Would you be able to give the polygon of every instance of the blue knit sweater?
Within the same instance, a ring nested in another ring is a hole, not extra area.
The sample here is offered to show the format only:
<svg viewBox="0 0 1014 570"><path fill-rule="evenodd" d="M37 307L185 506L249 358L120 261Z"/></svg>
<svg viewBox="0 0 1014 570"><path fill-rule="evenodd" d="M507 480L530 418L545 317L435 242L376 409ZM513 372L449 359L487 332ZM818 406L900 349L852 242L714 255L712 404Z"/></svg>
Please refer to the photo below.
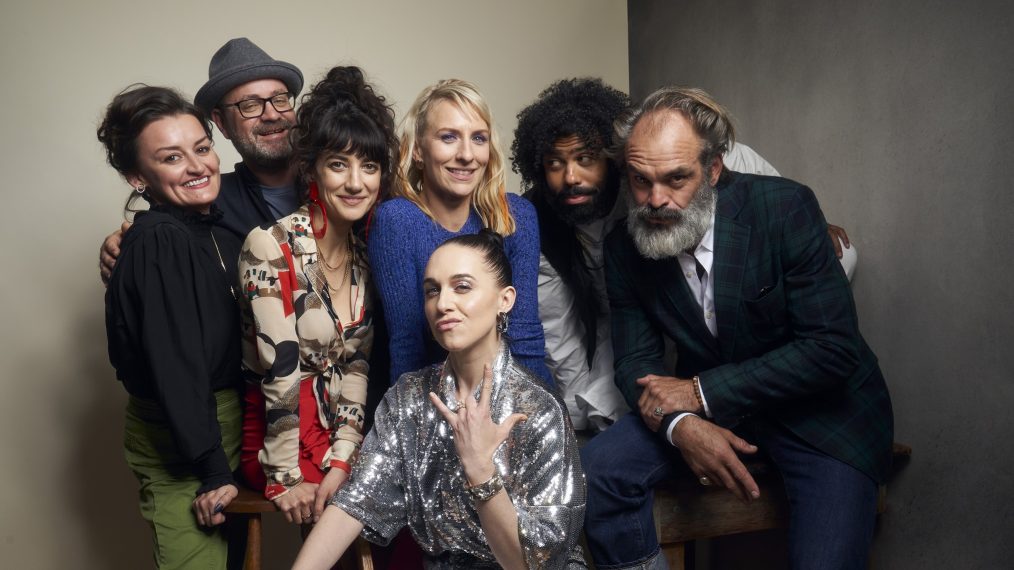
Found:
<svg viewBox="0 0 1014 570"><path fill-rule="evenodd" d="M371 271L381 297L390 338L391 378L392 384L403 374L443 360L446 354L429 333L424 312L422 281L425 267L433 251L447 239L460 235L478 233L483 226L478 214L474 209L459 232L448 231L421 211L415 204L403 198L396 198L383 203L378 207L370 234L368 248ZM511 351L515 359L553 386L553 380L544 362L545 350L544 334L538 312L537 286L540 248L538 226L534 208L529 202L514 194L508 194L508 204L516 225L516 232L504 239L506 253L511 263L517 296L510 318L508 333Z"/></svg>

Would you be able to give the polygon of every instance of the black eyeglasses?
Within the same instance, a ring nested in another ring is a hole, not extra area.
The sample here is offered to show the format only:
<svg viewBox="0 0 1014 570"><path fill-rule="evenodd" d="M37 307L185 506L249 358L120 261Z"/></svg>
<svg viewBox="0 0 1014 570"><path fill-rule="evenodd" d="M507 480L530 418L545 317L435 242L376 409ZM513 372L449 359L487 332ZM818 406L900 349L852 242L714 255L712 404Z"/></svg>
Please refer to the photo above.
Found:
<svg viewBox="0 0 1014 570"><path fill-rule="evenodd" d="M236 107L244 118L256 118L262 116L264 112L266 103L270 102L274 109L280 113L293 110L294 94L287 92L274 95L268 98L253 98L245 99L236 103L219 105L223 108L228 107Z"/></svg>

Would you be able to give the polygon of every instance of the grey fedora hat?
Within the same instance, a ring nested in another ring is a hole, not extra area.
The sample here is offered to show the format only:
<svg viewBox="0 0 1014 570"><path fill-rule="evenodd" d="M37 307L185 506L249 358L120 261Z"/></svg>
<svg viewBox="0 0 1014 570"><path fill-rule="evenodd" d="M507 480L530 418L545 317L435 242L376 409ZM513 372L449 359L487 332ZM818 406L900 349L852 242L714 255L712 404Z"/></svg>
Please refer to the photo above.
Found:
<svg viewBox="0 0 1014 570"><path fill-rule="evenodd" d="M219 102L224 95L237 86L260 79L276 79L282 81L293 95L298 95L303 85L303 76L300 70L292 64L274 59L247 38L243 37L230 40L215 53L209 66L209 79L196 94L194 102L200 108L210 115L211 111Z"/></svg>

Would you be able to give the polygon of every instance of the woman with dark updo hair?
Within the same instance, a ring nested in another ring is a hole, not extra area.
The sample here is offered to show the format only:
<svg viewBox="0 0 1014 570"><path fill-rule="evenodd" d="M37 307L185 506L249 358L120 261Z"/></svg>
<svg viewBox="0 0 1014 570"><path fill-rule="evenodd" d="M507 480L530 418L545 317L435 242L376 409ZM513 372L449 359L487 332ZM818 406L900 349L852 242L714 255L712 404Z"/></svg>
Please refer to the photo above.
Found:
<svg viewBox="0 0 1014 570"><path fill-rule="evenodd" d="M370 356L373 340L373 304L365 244L353 227L372 213L374 206L389 190L399 160L392 110L367 82L358 67L335 67L302 99L291 141L301 180L306 186L301 208L272 225L254 229L247 237L240 256L239 269L244 320L244 366L248 372L241 471L252 486L262 489L292 523L308 523L317 518L332 494L343 484L357 458L362 440Z"/></svg>
<svg viewBox="0 0 1014 570"><path fill-rule="evenodd" d="M425 267L421 286L426 320L433 338L448 354L446 361L403 374L381 402L349 484L340 489L304 544L293 569L329 569L360 533L373 542L386 543L406 526L425 553L425 568L475 570L501 568L573 569L586 567L578 544L585 514L585 484L569 415L561 399L513 355L505 336L508 318L516 299L511 263L501 235L484 228L477 234L456 235L435 249Z"/></svg>
<svg viewBox="0 0 1014 570"><path fill-rule="evenodd" d="M236 331L238 315L233 284L240 244L232 234L212 225L220 214L212 204L219 192L219 159L213 149L209 122L201 111L175 91L162 87L134 86L114 97L96 134L105 147L107 160L151 207L137 215L122 241L120 257L112 274L106 294L106 326L110 360L129 395L126 413L124 445L126 460L140 483L140 511L153 530L155 564L160 568L226 568L227 543L214 527L225 520L222 511L238 493L231 473L238 463L241 412L237 389L240 382L240 348Z"/></svg>

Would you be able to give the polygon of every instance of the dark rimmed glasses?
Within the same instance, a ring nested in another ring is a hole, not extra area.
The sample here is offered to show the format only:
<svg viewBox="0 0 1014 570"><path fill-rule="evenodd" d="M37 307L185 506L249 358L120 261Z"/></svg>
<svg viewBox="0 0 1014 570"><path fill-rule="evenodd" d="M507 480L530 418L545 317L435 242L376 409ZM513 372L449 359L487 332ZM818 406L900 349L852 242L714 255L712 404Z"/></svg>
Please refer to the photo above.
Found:
<svg viewBox="0 0 1014 570"><path fill-rule="evenodd" d="M265 110L266 103L270 102L274 109L279 113L293 110L294 96L291 92L285 92L274 95L268 98L263 98L255 97L242 100L236 103L219 105L223 108L230 107L236 107L241 115L245 118L256 118L262 116Z"/></svg>

